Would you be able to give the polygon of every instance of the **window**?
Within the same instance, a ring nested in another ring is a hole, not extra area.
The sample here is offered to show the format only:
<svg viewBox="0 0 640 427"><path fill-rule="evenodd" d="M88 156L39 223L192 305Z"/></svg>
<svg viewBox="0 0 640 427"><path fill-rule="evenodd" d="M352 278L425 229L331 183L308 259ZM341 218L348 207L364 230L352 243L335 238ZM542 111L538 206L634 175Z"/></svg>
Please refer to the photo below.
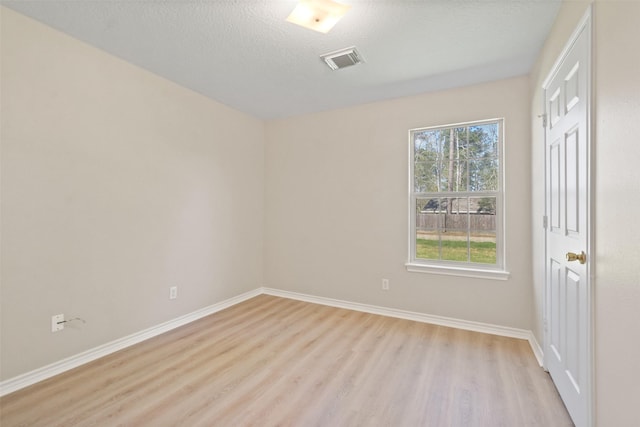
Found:
<svg viewBox="0 0 640 427"><path fill-rule="evenodd" d="M410 130L410 213L410 256L407 266L410 271L422 271L506 279L508 274L504 270L503 240L502 159L503 119Z"/></svg>

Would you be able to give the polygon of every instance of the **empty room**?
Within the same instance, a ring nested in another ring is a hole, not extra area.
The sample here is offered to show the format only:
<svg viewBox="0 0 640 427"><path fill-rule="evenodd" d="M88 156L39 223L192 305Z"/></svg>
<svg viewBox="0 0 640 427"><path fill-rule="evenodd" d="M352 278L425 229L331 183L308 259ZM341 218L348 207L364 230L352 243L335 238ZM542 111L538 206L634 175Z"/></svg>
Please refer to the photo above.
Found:
<svg viewBox="0 0 640 427"><path fill-rule="evenodd" d="M544 426L635 427L640 396L640 230L635 217L640 208L640 129L640 0L585 0L0 0L0 426Z"/></svg>

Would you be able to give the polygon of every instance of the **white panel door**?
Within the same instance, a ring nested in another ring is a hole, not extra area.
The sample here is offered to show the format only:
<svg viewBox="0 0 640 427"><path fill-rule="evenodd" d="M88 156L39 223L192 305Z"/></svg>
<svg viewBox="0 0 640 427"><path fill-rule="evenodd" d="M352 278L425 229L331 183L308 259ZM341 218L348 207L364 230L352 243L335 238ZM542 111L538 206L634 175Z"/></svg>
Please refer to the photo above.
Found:
<svg viewBox="0 0 640 427"><path fill-rule="evenodd" d="M590 324L591 308L588 249L590 224L589 157L590 26L588 19L545 84L546 141L546 224L546 291L545 364L576 426L580 427L590 425L590 369L591 359Z"/></svg>

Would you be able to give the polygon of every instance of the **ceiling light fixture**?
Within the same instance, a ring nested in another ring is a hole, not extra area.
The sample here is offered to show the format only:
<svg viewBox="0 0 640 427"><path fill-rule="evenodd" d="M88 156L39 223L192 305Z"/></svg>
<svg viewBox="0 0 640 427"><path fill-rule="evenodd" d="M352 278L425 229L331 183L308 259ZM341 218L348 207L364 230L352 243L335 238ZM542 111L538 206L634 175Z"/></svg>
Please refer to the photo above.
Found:
<svg viewBox="0 0 640 427"><path fill-rule="evenodd" d="M331 30L336 23L344 16L351 6L342 4L331 0L301 0L286 20L290 22L315 31L326 33Z"/></svg>

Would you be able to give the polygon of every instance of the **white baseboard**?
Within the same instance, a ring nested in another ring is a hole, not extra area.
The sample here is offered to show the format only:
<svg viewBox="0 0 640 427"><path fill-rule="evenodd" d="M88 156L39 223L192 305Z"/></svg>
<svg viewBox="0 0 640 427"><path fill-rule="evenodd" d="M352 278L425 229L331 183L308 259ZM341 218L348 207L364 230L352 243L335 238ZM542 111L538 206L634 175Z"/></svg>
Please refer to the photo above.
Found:
<svg viewBox="0 0 640 427"><path fill-rule="evenodd" d="M528 340L534 354L540 367L544 367L544 356L542 348L539 344L535 336L532 331L529 331L530 335Z"/></svg>
<svg viewBox="0 0 640 427"><path fill-rule="evenodd" d="M275 289L266 287L261 287L155 326L94 348L54 363L7 380L0 382L0 397L26 387L110 354L194 321L259 295L264 294L341 308L432 324L514 338L527 340L538 362L542 366L542 351L532 331L520 329L433 315L340 300Z"/></svg>
<svg viewBox="0 0 640 427"><path fill-rule="evenodd" d="M528 341L537 360L540 366L542 366L542 351L532 331L528 330L508 327L497 325L452 318L402 310L352 302L280 290L264 287L262 293L275 296L287 298L341 308L415 321L477 332L526 340Z"/></svg>
<svg viewBox="0 0 640 427"><path fill-rule="evenodd" d="M258 288L188 314L102 345L43 367L4 381L0 383L0 397L87 363L166 332L227 308L261 294L262 290Z"/></svg>

